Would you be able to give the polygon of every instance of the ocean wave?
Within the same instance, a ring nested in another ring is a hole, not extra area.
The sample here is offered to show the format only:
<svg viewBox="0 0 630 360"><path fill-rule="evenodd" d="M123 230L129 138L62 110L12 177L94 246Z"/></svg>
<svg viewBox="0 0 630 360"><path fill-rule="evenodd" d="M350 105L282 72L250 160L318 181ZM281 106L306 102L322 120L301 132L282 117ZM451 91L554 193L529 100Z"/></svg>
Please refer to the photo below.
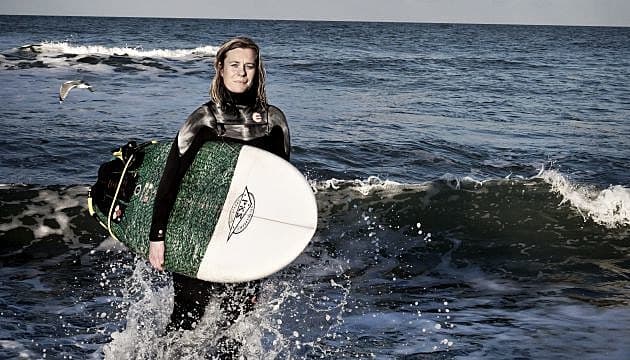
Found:
<svg viewBox="0 0 630 360"><path fill-rule="evenodd" d="M101 45L77 45L66 42L52 42L43 42L40 44L32 44L21 46L19 50L45 54L51 53L56 54L85 55L106 56L124 56L134 58L143 58L145 57L156 58L177 59L195 57L214 57L219 47L211 46L202 46L190 49L152 49L146 50L141 47L131 47L127 46L119 47L109 47Z"/></svg>
<svg viewBox="0 0 630 360"><path fill-rule="evenodd" d="M605 189L597 189L587 185L581 185L571 182L568 177L556 170L543 170L536 176L550 184L553 191L559 194L563 197L562 201L570 203L585 219L589 218L599 224L612 228L626 226L630 225L630 189L620 185L612 185Z"/></svg>
<svg viewBox="0 0 630 360"><path fill-rule="evenodd" d="M100 72L119 71L132 73L150 70L161 72L191 74L205 71L207 67L206 63L214 57L218 48L210 45L184 49L146 49L128 46L114 47L99 45L80 45L67 42L59 42L51 41L34 44L28 44L4 53L0 59L0 67L9 70L21 70L35 68L61 68L72 67L81 71Z"/></svg>
<svg viewBox="0 0 630 360"><path fill-rule="evenodd" d="M584 221L590 220L608 228L618 228L630 226L630 189L620 185L612 185L605 189L598 189L593 186L572 183L567 176L556 170L541 170L537 175L530 178L515 176L508 176L503 179L485 179L481 180L470 177L457 177L450 174L446 174L436 181L405 184L387 180L383 180L375 176L364 179L346 180L332 179L311 183L315 192L347 190L354 191L364 197L377 192L382 195L386 193L390 195L406 192L425 193L429 196L439 192L444 193L452 191L473 191L481 193L489 190L497 196L501 196L508 201L515 195L508 189L515 186L523 191L538 191L549 192L560 195L561 199L559 205L568 204L575 211L581 215ZM551 188L538 189L535 185L536 180L541 180Z"/></svg>
<svg viewBox="0 0 630 360"><path fill-rule="evenodd" d="M387 180L382 180L376 176L372 176L364 180L357 179L353 180L343 180L334 178L320 182L311 182L312 187L316 193L323 190L338 190L342 188L349 188L357 191L363 195L367 195L374 190L381 190L394 189L402 185L401 183Z"/></svg>
<svg viewBox="0 0 630 360"><path fill-rule="evenodd" d="M43 252L49 254L54 254L59 251L63 251L64 247L71 248L78 248L86 246L92 246L94 239L92 235L96 233L97 225L87 212L87 188L83 186L61 187L57 186L41 187L18 185L1 185L0 190L0 203L2 203L2 212L0 216L0 238L2 259L8 259L19 254ZM50 246L54 246L54 250L50 250Z"/></svg>
<svg viewBox="0 0 630 360"><path fill-rule="evenodd" d="M560 227L564 237L571 238L575 228L596 234L607 233L613 228L623 232L630 224L630 189L618 185L599 190L587 185L574 184L563 174L554 170L544 170L532 178L512 178L479 180L468 177L460 178L446 175L439 179L420 183L402 183L381 179L375 176L355 180L332 179L310 182L318 202L320 228L333 224L351 224L361 222L364 214L388 228L417 233L421 223L448 229L468 227L483 234L536 234L548 227ZM19 253L37 242L61 241L70 247L98 243L105 239L105 235L87 212L86 199L87 189L84 185L72 187L15 185L0 185L0 200L3 204L3 214L0 219L0 239L10 239L4 249L5 253ZM523 243L534 241L527 235ZM101 234L102 237L94 238L94 234ZM357 231L363 231L360 225Z"/></svg>

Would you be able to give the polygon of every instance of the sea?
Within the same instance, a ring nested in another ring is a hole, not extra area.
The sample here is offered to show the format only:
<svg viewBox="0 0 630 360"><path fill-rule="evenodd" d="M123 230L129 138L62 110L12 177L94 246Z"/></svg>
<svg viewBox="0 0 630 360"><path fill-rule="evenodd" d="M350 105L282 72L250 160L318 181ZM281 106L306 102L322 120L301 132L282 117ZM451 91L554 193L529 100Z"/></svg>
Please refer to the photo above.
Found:
<svg viewBox="0 0 630 360"><path fill-rule="evenodd" d="M630 351L630 28L453 24L74 17L0 16L0 359L211 359L219 342L226 337L241 344L239 357L258 359L629 359ZM172 306L172 282L169 273L159 273L107 235L88 214L86 198L101 163L111 160L111 150L132 141L171 141L187 116L208 100L214 57L221 43L237 35L251 36L260 46L266 67L268 100L283 110L291 127L292 163L306 176L315 194L319 211L318 229L305 251L289 266L264 280L256 308L227 329L215 325L222 293L212 299L199 326L191 331L163 334ZM70 79L87 81L95 91L74 88L62 103L58 102L59 85Z"/></svg>

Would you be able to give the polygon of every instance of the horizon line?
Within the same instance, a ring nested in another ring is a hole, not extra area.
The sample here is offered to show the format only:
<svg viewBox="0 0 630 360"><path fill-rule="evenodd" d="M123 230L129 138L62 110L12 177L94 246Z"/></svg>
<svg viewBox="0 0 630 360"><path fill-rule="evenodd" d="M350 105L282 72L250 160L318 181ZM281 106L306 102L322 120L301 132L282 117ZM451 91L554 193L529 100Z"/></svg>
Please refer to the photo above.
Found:
<svg viewBox="0 0 630 360"><path fill-rule="evenodd" d="M53 14L8 14L0 13L0 16L28 16L51 17L81 17L104 18L134 18L157 19L201 20L220 20L243 21L265 21L310 22L336 22L359 23L407 24L425 24L448 25L486 25L509 26L546 26L569 27L596 27L619 28L628 28L630 25L612 24L578 24L526 23L482 22L454 21L425 21L401 20L391 19L387 20L367 19L320 19L278 18L274 19L268 18L253 18L223 17L211 18L207 17L167 16L139 15L79 15L75 14L71 15Z"/></svg>

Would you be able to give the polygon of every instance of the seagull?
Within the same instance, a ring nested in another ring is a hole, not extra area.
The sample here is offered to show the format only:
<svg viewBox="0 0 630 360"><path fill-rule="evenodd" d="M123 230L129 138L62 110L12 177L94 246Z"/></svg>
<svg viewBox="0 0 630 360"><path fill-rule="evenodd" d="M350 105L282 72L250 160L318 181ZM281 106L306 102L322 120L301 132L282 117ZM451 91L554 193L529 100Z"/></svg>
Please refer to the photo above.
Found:
<svg viewBox="0 0 630 360"><path fill-rule="evenodd" d="M70 81L67 81L62 84L59 90L59 102L62 103L68 95L69 91L76 87L77 88L84 88L90 90L91 92L95 92L94 91L91 86L87 83L81 80L74 80Z"/></svg>

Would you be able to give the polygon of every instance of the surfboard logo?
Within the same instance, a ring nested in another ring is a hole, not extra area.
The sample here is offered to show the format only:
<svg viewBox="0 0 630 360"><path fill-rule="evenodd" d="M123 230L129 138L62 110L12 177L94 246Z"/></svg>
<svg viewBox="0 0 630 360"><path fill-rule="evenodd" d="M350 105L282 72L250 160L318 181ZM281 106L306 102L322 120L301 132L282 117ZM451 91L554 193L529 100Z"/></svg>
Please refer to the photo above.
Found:
<svg viewBox="0 0 630 360"><path fill-rule="evenodd" d="M150 182L144 183L144 187L141 183L137 185L134 190L134 196L138 197L141 202L145 204L148 204L150 200L154 198L157 191L156 187Z"/></svg>
<svg viewBox="0 0 630 360"><path fill-rule="evenodd" d="M244 190L234 202L231 208L229 219L229 230L230 230L227 241L229 241L232 235L241 233L247 228L253 216L255 208L255 198L246 186Z"/></svg>

